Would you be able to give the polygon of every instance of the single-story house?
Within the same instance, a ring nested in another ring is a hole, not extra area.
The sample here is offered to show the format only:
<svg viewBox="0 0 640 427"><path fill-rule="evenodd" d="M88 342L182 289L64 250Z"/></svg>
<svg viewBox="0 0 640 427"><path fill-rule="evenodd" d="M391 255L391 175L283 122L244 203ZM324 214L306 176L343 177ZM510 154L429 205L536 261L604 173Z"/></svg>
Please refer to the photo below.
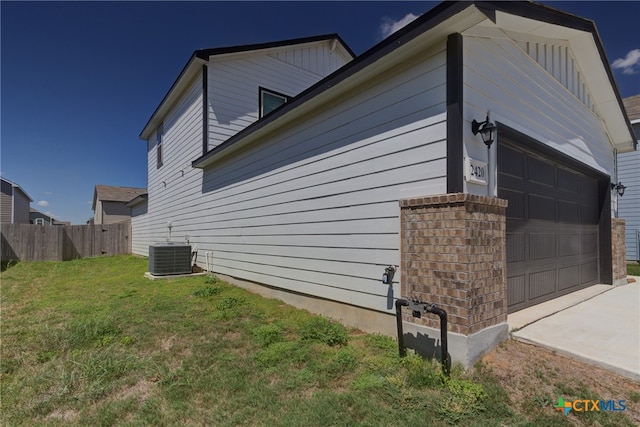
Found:
<svg viewBox="0 0 640 427"><path fill-rule="evenodd" d="M131 208L126 204L133 199L148 192L145 188L123 187L118 186L96 185L94 191L92 210L94 210L94 219L93 224L109 224L123 222L131 220Z"/></svg>
<svg viewBox="0 0 640 427"><path fill-rule="evenodd" d="M148 198L136 204L141 213L132 217L133 252L148 256L150 245L170 238L197 246L197 262L201 267L236 279L239 284L366 330L395 335L394 301L404 296L436 304L448 312L450 356L468 366L508 336L507 314L597 283L616 284L625 282L623 222L615 218L616 153L632 151L636 143L594 22L533 2L444 2L356 58L338 35L195 51L141 132L148 154ZM403 330L417 339L406 341L424 351L438 351L439 319L405 313Z"/></svg>
<svg viewBox="0 0 640 427"><path fill-rule="evenodd" d="M29 214L30 204L33 200L19 185L5 178L0 178L0 223L20 223L29 224Z"/></svg>
<svg viewBox="0 0 640 427"><path fill-rule="evenodd" d="M71 223L67 221L60 221L56 219L51 216L41 212L33 208L30 208L29 217L29 223L32 224L39 225L60 226L71 225Z"/></svg>
<svg viewBox="0 0 640 427"><path fill-rule="evenodd" d="M618 216L626 221L626 256L627 260L640 261L640 174L637 173L640 169L640 151L635 150L630 152L622 153L618 154L619 181L625 188L623 197L618 198ZM624 104L632 127L636 135L636 139L640 140L640 94L623 99Z"/></svg>

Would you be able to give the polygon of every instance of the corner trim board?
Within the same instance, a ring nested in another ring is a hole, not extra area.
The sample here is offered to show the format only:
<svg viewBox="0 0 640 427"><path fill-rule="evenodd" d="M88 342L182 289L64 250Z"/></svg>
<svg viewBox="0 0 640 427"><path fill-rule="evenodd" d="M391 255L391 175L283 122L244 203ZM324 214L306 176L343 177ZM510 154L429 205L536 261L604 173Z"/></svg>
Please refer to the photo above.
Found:
<svg viewBox="0 0 640 427"><path fill-rule="evenodd" d="M203 125L202 134L202 152L204 156L208 150L208 68L205 63L202 67L202 121Z"/></svg>
<svg viewBox="0 0 640 427"><path fill-rule="evenodd" d="M447 81L446 86L447 120L447 193L464 193L463 172L463 98L463 37L460 33L449 34L447 41L446 64Z"/></svg>

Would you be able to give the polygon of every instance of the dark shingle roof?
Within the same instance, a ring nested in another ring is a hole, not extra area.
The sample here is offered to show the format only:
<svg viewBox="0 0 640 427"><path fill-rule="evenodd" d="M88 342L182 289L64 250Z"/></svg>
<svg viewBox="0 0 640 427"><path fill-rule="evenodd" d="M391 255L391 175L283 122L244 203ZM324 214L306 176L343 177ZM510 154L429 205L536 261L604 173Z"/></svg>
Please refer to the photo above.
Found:
<svg viewBox="0 0 640 427"><path fill-rule="evenodd" d="M93 205L93 209L95 209L96 200L99 199L105 201L128 202L142 194L148 193L146 188L120 187L116 186L96 185L95 189Z"/></svg>
<svg viewBox="0 0 640 427"><path fill-rule="evenodd" d="M632 121L640 119L640 94L638 94L633 96L629 97L623 99L623 103L627 112L628 118Z"/></svg>

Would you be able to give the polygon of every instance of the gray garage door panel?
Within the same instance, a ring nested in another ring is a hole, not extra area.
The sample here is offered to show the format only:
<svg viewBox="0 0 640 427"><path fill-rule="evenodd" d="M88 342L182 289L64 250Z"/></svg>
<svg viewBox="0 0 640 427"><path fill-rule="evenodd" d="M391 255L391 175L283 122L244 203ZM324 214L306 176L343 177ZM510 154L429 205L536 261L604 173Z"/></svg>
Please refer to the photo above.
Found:
<svg viewBox="0 0 640 427"><path fill-rule="evenodd" d="M507 212L507 287L509 312L515 311L597 283L599 275L598 266L599 207L597 179L569 168L554 160L512 145L501 143L498 150L498 196L509 201Z"/></svg>

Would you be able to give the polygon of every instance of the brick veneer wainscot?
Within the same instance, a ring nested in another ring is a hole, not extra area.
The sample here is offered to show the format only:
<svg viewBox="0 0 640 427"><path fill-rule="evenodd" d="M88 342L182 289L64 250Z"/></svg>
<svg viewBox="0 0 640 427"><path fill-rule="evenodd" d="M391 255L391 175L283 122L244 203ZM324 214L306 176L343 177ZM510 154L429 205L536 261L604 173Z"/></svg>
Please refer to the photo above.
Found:
<svg viewBox="0 0 640 427"><path fill-rule="evenodd" d="M458 193L400 200L401 214L401 250L402 296L435 303L448 312L449 331L468 335L507 320L506 255L506 200L484 196ZM426 316L419 320L404 312L403 320L439 329L438 316Z"/></svg>

